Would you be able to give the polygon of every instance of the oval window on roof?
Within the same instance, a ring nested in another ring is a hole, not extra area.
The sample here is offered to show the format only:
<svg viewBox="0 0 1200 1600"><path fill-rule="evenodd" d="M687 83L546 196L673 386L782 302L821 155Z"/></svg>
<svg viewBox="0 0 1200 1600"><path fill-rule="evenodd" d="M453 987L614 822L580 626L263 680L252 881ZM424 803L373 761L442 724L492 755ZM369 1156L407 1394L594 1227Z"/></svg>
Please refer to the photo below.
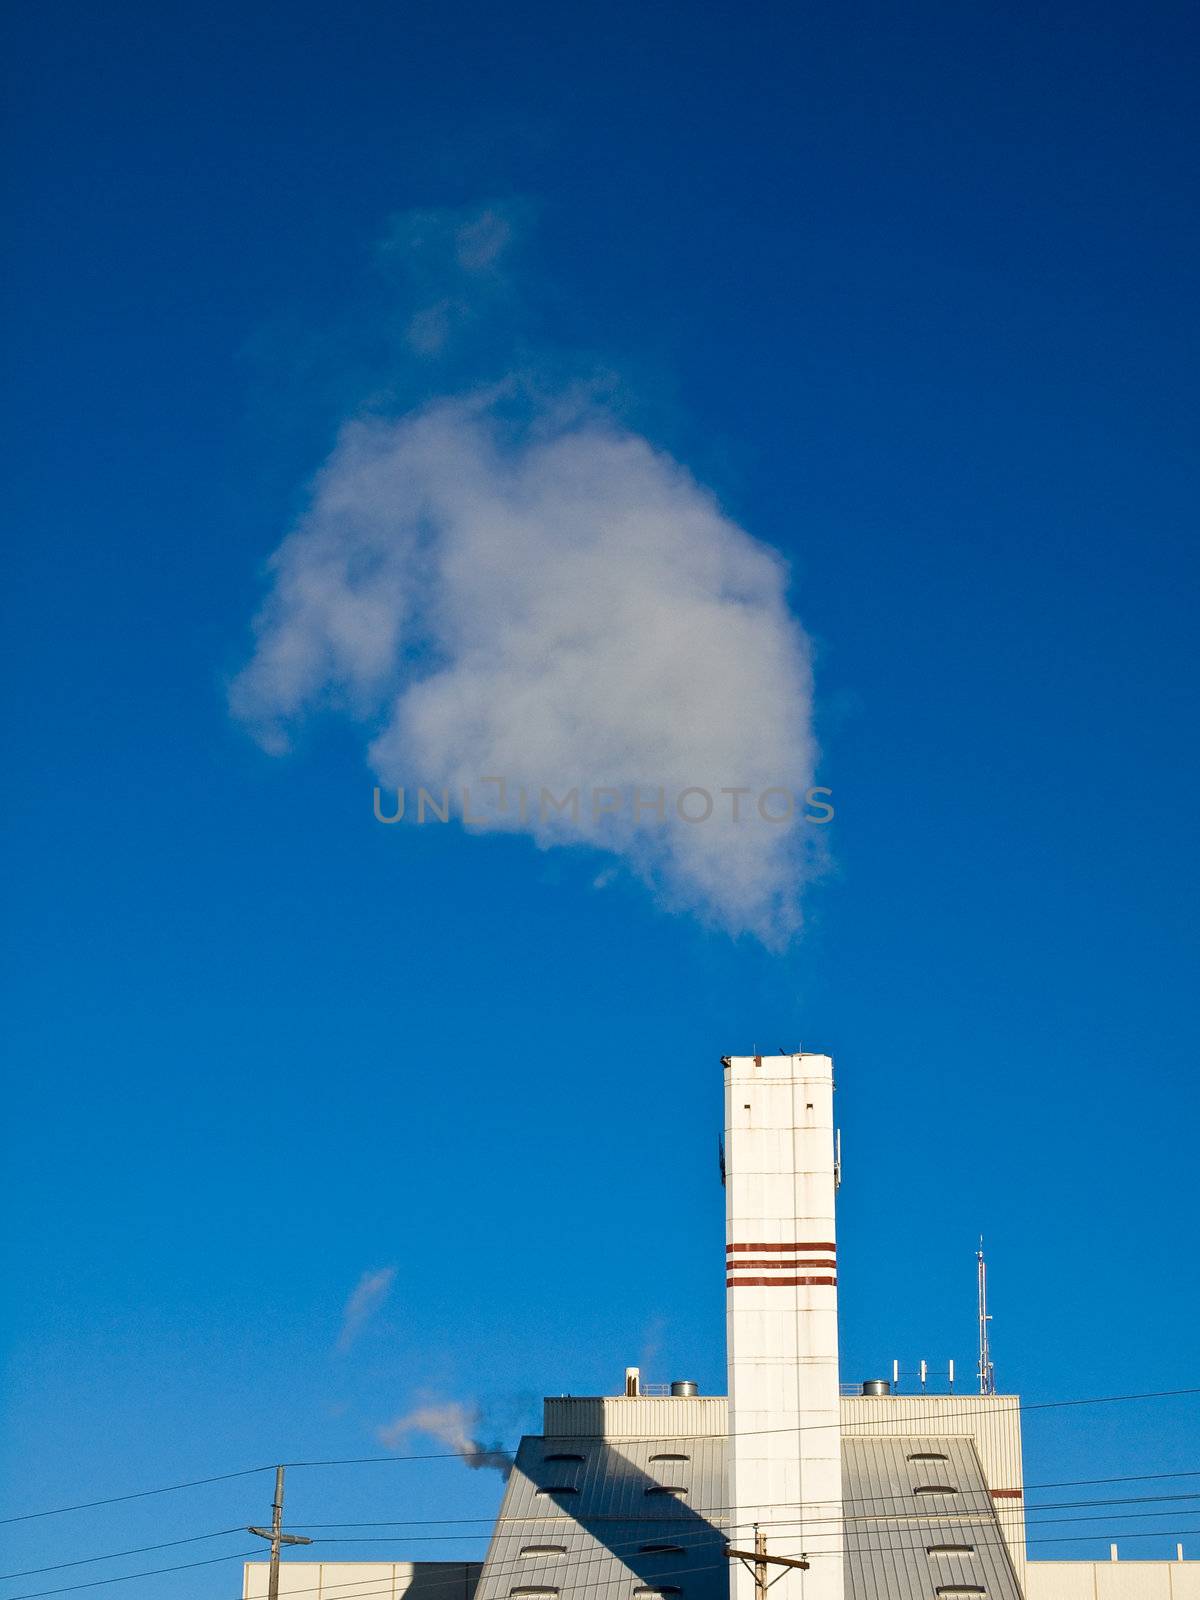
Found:
<svg viewBox="0 0 1200 1600"><path fill-rule="evenodd" d="M934 1451L909 1453L906 1458L909 1462L927 1462L931 1461L946 1462L950 1459L946 1454Z"/></svg>
<svg viewBox="0 0 1200 1600"><path fill-rule="evenodd" d="M913 1495L957 1495L959 1491L955 1486L937 1483L916 1485L913 1489Z"/></svg>
<svg viewBox="0 0 1200 1600"><path fill-rule="evenodd" d="M650 1462L687 1462L690 1458L687 1454L678 1452L661 1452L651 1455L649 1458Z"/></svg>
<svg viewBox="0 0 1200 1600"><path fill-rule="evenodd" d="M567 1554L566 1547L558 1544L534 1544L521 1547L520 1556L529 1558L538 1557L554 1557Z"/></svg>
<svg viewBox="0 0 1200 1600"><path fill-rule="evenodd" d="M639 1545L639 1553L648 1554L680 1554L685 1553L685 1547L679 1544L663 1542L652 1542Z"/></svg>
<svg viewBox="0 0 1200 1600"><path fill-rule="evenodd" d="M581 1463L585 1461L584 1455L571 1452L556 1452L547 1454L543 1458L546 1463Z"/></svg>
<svg viewBox="0 0 1200 1600"><path fill-rule="evenodd" d="M927 1554L931 1556L948 1555L972 1555L976 1552L974 1545L967 1543L943 1543L926 1546Z"/></svg>
<svg viewBox="0 0 1200 1600"><path fill-rule="evenodd" d="M653 1496L664 1495L681 1497L686 1495L688 1491L685 1486L673 1485L651 1485L644 1490L646 1496Z"/></svg>
<svg viewBox="0 0 1200 1600"><path fill-rule="evenodd" d="M561 1485L552 1485L539 1488L536 1492L538 1496L544 1497L558 1495L572 1495L578 1493L577 1487L573 1485L563 1484Z"/></svg>

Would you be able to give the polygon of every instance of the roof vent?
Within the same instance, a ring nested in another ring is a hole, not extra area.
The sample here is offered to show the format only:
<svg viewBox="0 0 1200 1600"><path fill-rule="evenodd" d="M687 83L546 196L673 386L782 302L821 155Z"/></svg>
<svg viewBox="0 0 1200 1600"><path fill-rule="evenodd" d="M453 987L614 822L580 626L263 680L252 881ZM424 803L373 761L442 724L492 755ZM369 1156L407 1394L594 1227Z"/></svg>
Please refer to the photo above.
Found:
<svg viewBox="0 0 1200 1600"><path fill-rule="evenodd" d="M651 1485L645 1489L644 1493L648 1496L673 1496L684 1497L688 1492L686 1487L677 1485Z"/></svg>
<svg viewBox="0 0 1200 1600"><path fill-rule="evenodd" d="M891 1393L891 1380L877 1378L863 1381L861 1385L861 1395L866 1396L885 1396Z"/></svg>
<svg viewBox="0 0 1200 1600"><path fill-rule="evenodd" d="M658 1452L649 1457L650 1462L687 1462L690 1458L687 1454L679 1452Z"/></svg>
<svg viewBox="0 0 1200 1600"><path fill-rule="evenodd" d="M914 1495L958 1495L957 1487L945 1484L933 1483L915 1485L912 1491Z"/></svg>
<svg viewBox="0 0 1200 1600"><path fill-rule="evenodd" d="M698 1395L698 1386L696 1382L691 1380L673 1380L670 1384L670 1393L672 1397L694 1397Z"/></svg>

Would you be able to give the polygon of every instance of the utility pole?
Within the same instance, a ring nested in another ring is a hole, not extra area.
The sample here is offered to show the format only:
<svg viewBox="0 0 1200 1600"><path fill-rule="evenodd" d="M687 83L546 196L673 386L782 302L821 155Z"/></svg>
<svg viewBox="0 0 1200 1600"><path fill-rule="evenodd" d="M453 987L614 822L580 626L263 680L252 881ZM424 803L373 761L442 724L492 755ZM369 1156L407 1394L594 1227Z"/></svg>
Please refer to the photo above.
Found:
<svg viewBox="0 0 1200 1600"><path fill-rule="evenodd" d="M767 1553L766 1537L759 1525L755 1523L753 1552L727 1547L725 1553L728 1558L741 1560L747 1567L753 1566L756 1600L766 1600L767 1590L790 1570L808 1570L810 1566L809 1560L771 1555ZM768 1565L775 1565L783 1569L776 1578L768 1581Z"/></svg>
<svg viewBox="0 0 1200 1600"><path fill-rule="evenodd" d="M247 1531L270 1542L271 1549L268 1592L269 1600L279 1600L280 1550L282 1545L308 1545L312 1543L311 1539L303 1536L286 1534L282 1532L285 1468L281 1465L276 1468L275 1490L272 1511L272 1521L270 1530L254 1526L248 1527Z"/></svg>

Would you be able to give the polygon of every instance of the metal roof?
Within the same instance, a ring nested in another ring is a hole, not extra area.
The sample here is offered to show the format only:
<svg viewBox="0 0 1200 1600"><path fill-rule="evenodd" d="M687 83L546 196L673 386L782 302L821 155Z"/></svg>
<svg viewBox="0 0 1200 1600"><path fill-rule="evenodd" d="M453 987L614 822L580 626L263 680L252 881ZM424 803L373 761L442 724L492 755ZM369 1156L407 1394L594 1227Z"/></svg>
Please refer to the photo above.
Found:
<svg viewBox="0 0 1200 1600"><path fill-rule="evenodd" d="M698 1438L610 1441L593 1437L528 1437L522 1440L484 1566L476 1600L505 1600L521 1591L557 1591L563 1600L632 1600L637 1590L682 1590L687 1600L728 1600L723 1511L726 1496L724 1439ZM523 1549L561 1545L561 1554L522 1554ZM674 1550L646 1550L646 1545L675 1546ZM574 1455L581 1461L548 1459ZM684 1496L661 1491L684 1488Z"/></svg>
<svg viewBox="0 0 1200 1600"><path fill-rule="evenodd" d="M612 1440L590 1436L525 1437L521 1444L486 1559L476 1600L649 1600L728 1600L727 1529L729 1522L725 1440L711 1437ZM974 1445L967 1436L844 1437L843 1441L846 1600L935 1600L939 1593L981 1593L991 1600L1021 1600L1021 1592ZM780 1600L802 1600L802 1583L787 1597L780 1587ZM936 1548L969 1545L969 1552Z"/></svg>
<svg viewBox="0 0 1200 1600"><path fill-rule="evenodd" d="M1021 1600L1021 1590L974 1444L969 1437L941 1436L843 1437L843 1486L846 1535L846 1600L933 1600L940 1592L969 1594L977 1591L993 1600ZM952 1495L935 1492L944 1485L958 1491ZM955 1554L948 1546L969 1546L970 1550Z"/></svg>

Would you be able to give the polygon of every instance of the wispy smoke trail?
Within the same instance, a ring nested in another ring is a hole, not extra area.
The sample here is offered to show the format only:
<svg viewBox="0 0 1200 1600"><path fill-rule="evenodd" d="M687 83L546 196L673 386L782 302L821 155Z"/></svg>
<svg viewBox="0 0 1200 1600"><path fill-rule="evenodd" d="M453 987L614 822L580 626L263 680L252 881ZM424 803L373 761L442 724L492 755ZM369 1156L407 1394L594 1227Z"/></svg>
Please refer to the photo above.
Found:
<svg viewBox="0 0 1200 1600"><path fill-rule="evenodd" d="M389 1267L364 1273L348 1299L343 1315L343 1320L337 1343L338 1351L347 1351L370 1319L382 1305L390 1291L395 1275L395 1268Z"/></svg>
<svg viewBox="0 0 1200 1600"><path fill-rule="evenodd" d="M506 1479L512 1468L514 1457L499 1442L489 1445L482 1444L473 1434L481 1419L478 1408L465 1406L457 1402L422 1405L379 1430L378 1437L387 1448L397 1448L412 1433L428 1435L445 1443L472 1469L488 1468L500 1472Z"/></svg>

